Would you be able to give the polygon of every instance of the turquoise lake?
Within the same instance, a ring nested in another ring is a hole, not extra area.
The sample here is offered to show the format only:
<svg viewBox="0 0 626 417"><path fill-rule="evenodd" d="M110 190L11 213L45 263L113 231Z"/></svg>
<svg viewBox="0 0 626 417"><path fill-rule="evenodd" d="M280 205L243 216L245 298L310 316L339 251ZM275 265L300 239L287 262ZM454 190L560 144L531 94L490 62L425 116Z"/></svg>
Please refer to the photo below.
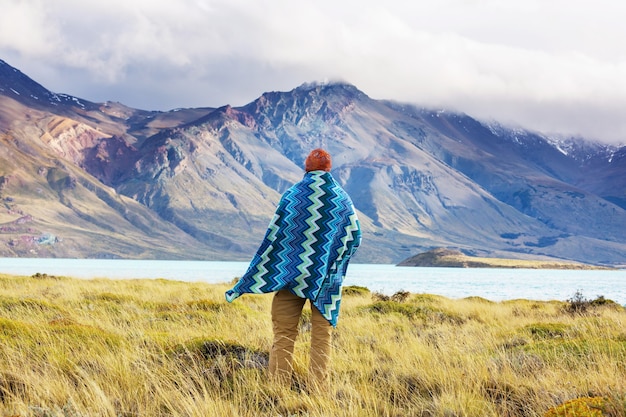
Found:
<svg viewBox="0 0 626 417"><path fill-rule="evenodd" d="M382 264L350 264L344 285L358 285L389 295L401 290L417 293L429 293L454 298L478 296L494 301L500 301L521 298L535 300L568 300L579 290L587 299L593 299L600 295L626 306L626 270L602 271L510 269L483 269L400 267ZM126 279L151 279L160 278L182 281L216 283L229 282L243 274L247 268L248 262L173 261L157 260L125 260L0 258L0 273L29 276L36 273L66 276L86 279L97 278Z"/></svg>

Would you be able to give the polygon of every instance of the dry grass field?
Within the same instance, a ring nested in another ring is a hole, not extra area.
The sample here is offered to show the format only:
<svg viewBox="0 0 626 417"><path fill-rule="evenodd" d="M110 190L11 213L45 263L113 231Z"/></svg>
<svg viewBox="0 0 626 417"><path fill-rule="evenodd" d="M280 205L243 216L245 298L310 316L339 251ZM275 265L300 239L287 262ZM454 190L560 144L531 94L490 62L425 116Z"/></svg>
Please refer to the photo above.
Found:
<svg viewBox="0 0 626 417"><path fill-rule="evenodd" d="M434 295L399 293L387 298L358 287L345 287L341 317L334 335L332 383L325 392L311 391L306 383L309 332L306 318L296 347L295 380L289 389L274 384L266 374L267 353L271 345L270 295L247 295L228 305L222 294L230 286L160 280L83 280L37 274L32 277L0 276L0 415L49 417L108 416L114 417L149 416L378 416L393 417L416 416L467 417L506 416L626 416L626 309L602 298L588 300L579 294L570 300L547 302L513 300L497 303L475 297L455 300Z"/></svg>

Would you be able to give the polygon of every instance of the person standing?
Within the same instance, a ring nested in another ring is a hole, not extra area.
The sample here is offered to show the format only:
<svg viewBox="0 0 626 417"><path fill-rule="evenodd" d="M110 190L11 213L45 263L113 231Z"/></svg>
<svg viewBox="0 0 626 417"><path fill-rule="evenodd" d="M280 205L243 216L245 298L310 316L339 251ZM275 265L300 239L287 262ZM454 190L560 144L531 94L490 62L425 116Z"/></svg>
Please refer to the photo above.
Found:
<svg viewBox="0 0 626 417"><path fill-rule="evenodd" d="M274 293L271 310L274 338L270 353L269 368L270 375L284 383L290 382L293 370L293 353L302 309L308 298L311 305L311 336L309 378L314 385L322 387L328 382L328 369L330 360L332 328L337 325L341 299L341 287L351 258L361 243L361 231L359 221L351 199L330 173L332 163L331 156L322 148L312 150L305 161L305 173L303 179L291 187L283 194L263 239L246 272L225 295L229 303L245 293Z"/></svg>

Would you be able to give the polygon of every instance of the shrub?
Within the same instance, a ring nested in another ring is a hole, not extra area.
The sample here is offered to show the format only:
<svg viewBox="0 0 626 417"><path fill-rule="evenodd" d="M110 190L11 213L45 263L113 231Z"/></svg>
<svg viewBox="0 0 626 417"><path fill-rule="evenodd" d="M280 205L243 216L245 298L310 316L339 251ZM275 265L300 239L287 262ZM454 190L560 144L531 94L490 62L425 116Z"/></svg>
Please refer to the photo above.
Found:
<svg viewBox="0 0 626 417"><path fill-rule="evenodd" d="M371 296L374 301L391 301L399 303L402 303L406 301L410 295L410 292L401 290L391 295L393 296L388 296L382 293L376 292Z"/></svg>
<svg viewBox="0 0 626 417"><path fill-rule="evenodd" d="M566 300L567 304L565 308L566 311L573 314L582 314L586 313L590 305L590 300L586 299L580 290L577 290L575 294L570 298Z"/></svg>
<svg viewBox="0 0 626 417"><path fill-rule="evenodd" d="M372 300L378 302L378 301L382 301L385 302L390 300L390 297L384 294L377 292L376 292L372 294Z"/></svg>
<svg viewBox="0 0 626 417"><path fill-rule="evenodd" d="M597 296L595 300L588 299L584 296L580 290L577 290L575 294L570 298L566 300L567 303L565 307L565 311L572 314L576 314L583 315L589 312L591 308L603 306L616 306L617 304L613 300L607 299L602 295Z"/></svg>
<svg viewBox="0 0 626 417"><path fill-rule="evenodd" d="M31 277L35 279L51 279L56 280L61 279L58 277L53 275L49 275L46 273L40 273L38 272L34 274Z"/></svg>
<svg viewBox="0 0 626 417"><path fill-rule="evenodd" d="M360 286L345 286L347 287L343 287L342 292L343 295L354 296L363 296L367 295L371 292L368 288Z"/></svg>
<svg viewBox="0 0 626 417"><path fill-rule="evenodd" d="M410 295L410 292L401 290L392 295L390 299L392 301L399 302L401 303L407 300Z"/></svg>

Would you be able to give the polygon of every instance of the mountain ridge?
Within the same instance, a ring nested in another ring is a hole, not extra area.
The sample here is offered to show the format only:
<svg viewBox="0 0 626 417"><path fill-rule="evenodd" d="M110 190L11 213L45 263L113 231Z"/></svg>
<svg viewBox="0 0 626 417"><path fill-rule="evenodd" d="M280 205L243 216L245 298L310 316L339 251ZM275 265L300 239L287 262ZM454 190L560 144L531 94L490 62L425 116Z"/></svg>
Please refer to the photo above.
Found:
<svg viewBox="0 0 626 417"><path fill-rule="evenodd" d="M333 174L353 198L364 228L364 243L354 261L396 263L414 254L437 247L456 248L468 254L524 258L543 257L609 265L625 265L626 185L626 147L599 147L590 142L557 140L528 131L482 122L463 114L374 99L347 83L307 83L287 92L268 92L244 106L185 109L157 112L129 108L117 102L95 103L69 96L60 106L20 97L37 84L2 61L0 65L0 185L0 199L6 212L0 215L0 227L17 220L9 212L19 205L25 213L32 211L41 222L54 223L54 235L63 236L68 221L34 209L43 202L58 204L60 211L69 210L92 226L53 245L9 245L21 239L19 233L0 232L0 256L145 257L186 257L190 259L249 260L259 243L282 191L301 178L304 158L313 147L326 147L333 156ZM139 228L126 220L114 226L87 211L150 218L150 226ZM67 251L68 242L80 242L86 248L93 244L94 233L108 243L96 251ZM16 187L18 178L46 191L40 200ZM156 236L170 233L177 246L162 242L158 252L151 245ZM77 187L93 194L79 216ZM133 252L123 245L125 227L136 233ZM9 163L12 154L22 157L22 168Z"/></svg>

